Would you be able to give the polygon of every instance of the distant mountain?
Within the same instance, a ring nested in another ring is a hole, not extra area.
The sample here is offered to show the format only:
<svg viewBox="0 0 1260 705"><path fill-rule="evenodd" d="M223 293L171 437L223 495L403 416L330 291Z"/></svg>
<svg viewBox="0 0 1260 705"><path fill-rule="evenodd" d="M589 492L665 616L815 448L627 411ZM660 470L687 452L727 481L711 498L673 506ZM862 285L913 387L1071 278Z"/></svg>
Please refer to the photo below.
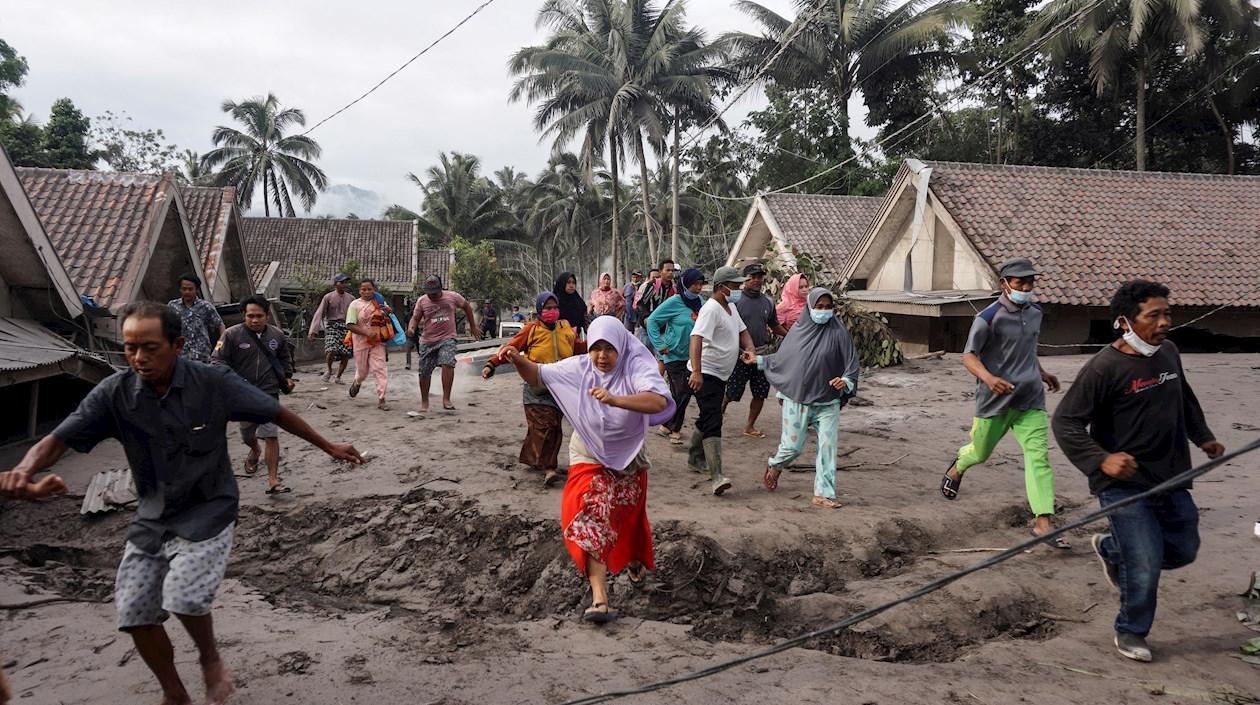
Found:
<svg viewBox="0 0 1260 705"><path fill-rule="evenodd" d="M298 213L303 217L313 217L327 215L342 218L352 213L363 219L371 219L380 218L391 203L386 200L381 194L349 184L332 184L319 194L313 209L307 213ZM254 203L246 215L251 216L263 216L262 202L256 197Z"/></svg>

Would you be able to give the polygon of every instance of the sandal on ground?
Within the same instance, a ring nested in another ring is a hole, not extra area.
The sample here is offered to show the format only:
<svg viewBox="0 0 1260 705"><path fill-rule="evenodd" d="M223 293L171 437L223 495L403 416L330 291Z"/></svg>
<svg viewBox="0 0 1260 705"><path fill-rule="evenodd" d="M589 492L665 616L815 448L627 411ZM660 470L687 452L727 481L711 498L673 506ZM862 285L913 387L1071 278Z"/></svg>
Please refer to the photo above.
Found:
<svg viewBox="0 0 1260 705"><path fill-rule="evenodd" d="M447 411L454 411L456 408L453 404L447 403L443 403L443 409Z"/></svg>
<svg viewBox="0 0 1260 705"><path fill-rule="evenodd" d="M948 469L942 478L941 485L942 495L949 500L953 500L957 498L959 494L961 485L962 477L954 479L949 476ZM949 469L954 469L956 465L952 462Z"/></svg>
<svg viewBox="0 0 1260 705"><path fill-rule="evenodd" d="M768 491L773 491L777 490L779 479L783 471L767 464L763 477L763 484Z"/></svg>
<svg viewBox="0 0 1260 705"><path fill-rule="evenodd" d="M646 582L647 570L645 566L641 563L638 563L628 566L626 572L627 578L633 588L639 589L643 588Z"/></svg>
<svg viewBox="0 0 1260 705"><path fill-rule="evenodd" d="M1046 544L1054 548L1066 550L1071 549L1071 544L1061 535L1055 537L1052 541ZM1035 537L1039 537L1043 535L1039 533L1033 528L1030 533Z"/></svg>
<svg viewBox="0 0 1260 705"><path fill-rule="evenodd" d="M843 505L836 500L824 497L814 496L812 499L812 504L816 506L828 509L840 509Z"/></svg>
<svg viewBox="0 0 1260 705"><path fill-rule="evenodd" d="M659 428L654 432L659 436L664 438L668 438L672 439L673 434L667 430L663 428Z"/></svg>
<svg viewBox="0 0 1260 705"><path fill-rule="evenodd" d="M545 471L543 482L544 487L549 488L553 486L561 477L560 473L555 469Z"/></svg>
<svg viewBox="0 0 1260 705"><path fill-rule="evenodd" d="M681 434L672 434L672 433L668 435L669 441L672 445L682 445L684 442Z"/></svg>
<svg viewBox="0 0 1260 705"><path fill-rule="evenodd" d="M258 471L259 463L258 457L251 461L247 456L244 462L245 472L251 475L255 474Z"/></svg>
<svg viewBox="0 0 1260 705"><path fill-rule="evenodd" d="M607 603L600 602L592 604L583 614L582 619L583 621L601 625L614 621L618 618L618 613L607 605ZM598 608L605 608L602 610Z"/></svg>
<svg viewBox="0 0 1260 705"><path fill-rule="evenodd" d="M361 386L359 382L355 382L350 385L348 392L350 398L356 397L360 390Z"/></svg>
<svg viewBox="0 0 1260 705"><path fill-rule="evenodd" d="M266 490L266 495L273 495L290 493L292 489L282 484L278 484L271 487Z"/></svg>
<svg viewBox="0 0 1260 705"><path fill-rule="evenodd" d="M384 411L388 411L389 409L388 405L386 404L385 400L379 400L377 407L378 409Z"/></svg>
<svg viewBox="0 0 1260 705"><path fill-rule="evenodd" d="M743 434L746 437L761 439L765 439L766 435L765 433L755 429L752 431L744 431Z"/></svg>

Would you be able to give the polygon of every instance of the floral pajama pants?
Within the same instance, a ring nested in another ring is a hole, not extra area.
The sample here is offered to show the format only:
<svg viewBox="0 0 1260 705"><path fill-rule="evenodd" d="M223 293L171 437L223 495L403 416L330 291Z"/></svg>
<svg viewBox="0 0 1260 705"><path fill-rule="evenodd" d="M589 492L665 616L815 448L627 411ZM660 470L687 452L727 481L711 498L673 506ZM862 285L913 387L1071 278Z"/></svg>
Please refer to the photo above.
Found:
<svg viewBox="0 0 1260 705"><path fill-rule="evenodd" d="M822 404L800 404L780 394L777 396L783 401L780 444L776 454L768 460L770 466L781 470L798 457L803 450L807 439L807 431L812 428L817 435L816 477L814 495L834 500L836 496L835 486L836 456L838 445L838 424L841 406L839 401Z"/></svg>

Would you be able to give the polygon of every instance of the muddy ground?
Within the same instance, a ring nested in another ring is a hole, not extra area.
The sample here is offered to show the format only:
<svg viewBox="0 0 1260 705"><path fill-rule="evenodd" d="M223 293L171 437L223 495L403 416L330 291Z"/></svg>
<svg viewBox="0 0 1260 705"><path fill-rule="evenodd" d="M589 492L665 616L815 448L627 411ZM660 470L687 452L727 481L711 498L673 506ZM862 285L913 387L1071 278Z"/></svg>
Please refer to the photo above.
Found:
<svg viewBox="0 0 1260 705"><path fill-rule="evenodd" d="M731 405L724 453L736 488L721 499L709 496L703 478L687 471L682 450L653 435L649 504L660 568L642 592L615 580L614 601L624 618L603 629L576 620L589 598L561 543L557 519L560 493L515 463L523 425L518 379L459 377L455 411L407 416L418 404L415 378L392 358L391 412L376 411L371 393L349 401L342 386L322 384L310 369L286 403L332 437L361 439L369 427L371 463L351 471L284 435L281 473L295 493L279 498L264 497L265 479L242 476L242 513L234 550L215 613L220 639L240 688L234 703L415 703L422 705L549 703L692 671L812 629L897 596L989 554L958 550L1000 548L1024 539L1029 527L1019 448L1008 438L988 465L969 473L959 502L941 500L937 480L968 430L973 388L956 355L870 374L841 423L840 511L811 507L812 470L785 474L775 495L760 489L760 475L774 442L740 436L747 403ZM1249 535L1260 510L1260 455L1223 467L1197 485L1204 546L1194 566L1165 576L1153 643L1157 661L1147 666L1122 660L1109 643L1117 598L1101 578L1084 531L1073 535L1071 552L1041 548L837 635L701 681L629 700L640 703L1203 703L1260 703L1260 670L1233 657L1250 633L1234 619L1249 570L1260 567L1260 544ZM128 515L80 518L76 499L32 505L4 504L0 516L0 650L20 703L156 703L159 693L126 636L114 631L110 594ZM1238 446L1260 433L1260 355L1188 355L1185 364L1214 429L1226 446ZM96 470L124 466L120 448L111 443L60 464L73 492L81 493ZM1052 453L1064 517L1093 509L1084 480L1056 450ZM198 679L192 643L175 627L180 668L191 685ZM1044 364L1069 384L1084 357L1053 357ZM777 408L771 400L759 428L777 438ZM20 449L0 450L0 463L11 463ZM13 608L51 596L69 600ZM233 435L234 458L244 452Z"/></svg>

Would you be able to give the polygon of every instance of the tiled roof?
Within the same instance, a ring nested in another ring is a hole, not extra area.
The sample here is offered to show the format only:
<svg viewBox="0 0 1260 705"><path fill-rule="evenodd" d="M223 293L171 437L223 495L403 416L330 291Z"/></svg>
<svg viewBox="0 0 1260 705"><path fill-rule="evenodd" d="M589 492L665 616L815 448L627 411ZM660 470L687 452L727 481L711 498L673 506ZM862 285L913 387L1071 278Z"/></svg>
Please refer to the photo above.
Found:
<svg viewBox="0 0 1260 705"><path fill-rule="evenodd" d="M263 281L272 263L269 261L251 263L250 268L250 279L255 289L262 286Z"/></svg>
<svg viewBox="0 0 1260 705"><path fill-rule="evenodd" d="M207 280L206 285L209 290L213 291L233 209L235 191L234 187L207 187L181 186L180 190L188 222Z"/></svg>
<svg viewBox="0 0 1260 705"><path fill-rule="evenodd" d="M152 219L162 201L171 195L172 181L163 176L52 169L18 168L18 172L32 205L79 293L92 297L99 306L108 307L136 283L127 277L139 277L137 257L148 250L148 239L157 235Z"/></svg>
<svg viewBox="0 0 1260 705"><path fill-rule="evenodd" d="M1223 306L1260 306L1256 274L1260 269L1260 177L1223 176L931 162L930 188L984 258L994 269L1011 256L1030 256L1043 275L1038 285L1039 299L1051 303L1106 306L1119 283L1135 278L1153 278L1168 285L1178 305Z"/></svg>
<svg viewBox="0 0 1260 705"><path fill-rule="evenodd" d="M419 249L418 254L417 276L422 283L424 278L432 274L438 275L446 286L450 286L449 277L451 254L449 250Z"/></svg>
<svg viewBox="0 0 1260 705"><path fill-rule="evenodd" d="M244 217L242 221L242 232L251 265L273 261L281 262L276 276L283 281L291 281L304 270L311 267L330 276L351 259L359 262L359 275L381 281L410 285L415 279L413 268L416 240L412 221L341 219Z"/></svg>
<svg viewBox="0 0 1260 705"><path fill-rule="evenodd" d="M823 260L823 271L839 271L861 240L884 199L877 197L789 194L768 194L762 197L787 241L801 252Z"/></svg>

